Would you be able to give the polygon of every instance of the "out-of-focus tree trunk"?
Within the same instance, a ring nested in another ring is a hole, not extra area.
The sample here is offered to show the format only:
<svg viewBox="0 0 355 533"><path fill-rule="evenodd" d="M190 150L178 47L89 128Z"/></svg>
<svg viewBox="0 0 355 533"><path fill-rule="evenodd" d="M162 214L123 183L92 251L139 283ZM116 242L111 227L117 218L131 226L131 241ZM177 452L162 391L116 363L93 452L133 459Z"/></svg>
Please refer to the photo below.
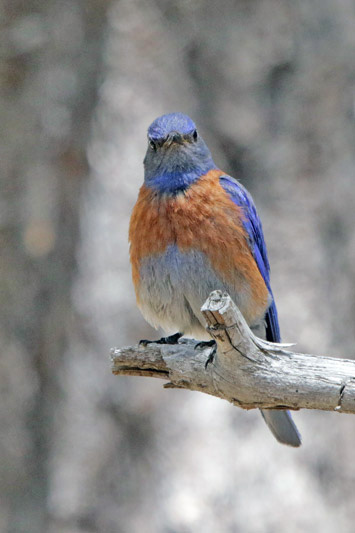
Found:
<svg viewBox="0 0 355 533"><path fill-rule="evenodd" d="M72 327L73 317L70 294L75 265L75 252L78 236L80 190L87 174L86 147L92 112L96 99L97 79L100 65L106 4L100 1L83 2L78 0L60 2L53 0L45 2L29 1L25 3L16 0L1 3L1 36L4 52L1 73L0 119L1 125L1 298L0 303L2 355L0 365L0 420L2 437L0 447L0 530L29 533L49 532L48 503L50 463L54 437L53 426L61 394L60 375L69 331Z"/></svg>

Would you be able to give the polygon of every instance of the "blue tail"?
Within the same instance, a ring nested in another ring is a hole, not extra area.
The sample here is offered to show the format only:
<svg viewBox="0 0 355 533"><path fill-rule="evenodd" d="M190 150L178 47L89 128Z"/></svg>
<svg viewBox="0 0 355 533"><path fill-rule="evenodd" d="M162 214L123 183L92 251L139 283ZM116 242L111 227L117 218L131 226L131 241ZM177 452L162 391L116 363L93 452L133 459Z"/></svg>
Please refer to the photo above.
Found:
<svg viewBox="0 0 355 533"><path fill-rule="evenodd" d="M290 412L286 410L261 410L261 413L266 423L271 431L275 437L279 442L290 446L297 447L301 446L301 437L292 419Z"/></svg>

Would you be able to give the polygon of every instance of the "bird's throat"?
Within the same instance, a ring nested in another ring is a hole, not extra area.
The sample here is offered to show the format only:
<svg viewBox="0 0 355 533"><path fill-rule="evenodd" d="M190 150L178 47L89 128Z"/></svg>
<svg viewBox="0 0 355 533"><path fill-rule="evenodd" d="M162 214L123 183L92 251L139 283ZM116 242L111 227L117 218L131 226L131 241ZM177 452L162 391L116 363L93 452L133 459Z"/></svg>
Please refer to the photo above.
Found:
<svg viewBox="0 0 355 533"><path fill-rule="evenodd" d="M213 163L202 168L198 166L191 169L182 169L178 168L174 170L165 171L155 175L146 180L146 185L151 188L162 194L166 194L174 196L187 190L209 171L215 167Z"/></svg>

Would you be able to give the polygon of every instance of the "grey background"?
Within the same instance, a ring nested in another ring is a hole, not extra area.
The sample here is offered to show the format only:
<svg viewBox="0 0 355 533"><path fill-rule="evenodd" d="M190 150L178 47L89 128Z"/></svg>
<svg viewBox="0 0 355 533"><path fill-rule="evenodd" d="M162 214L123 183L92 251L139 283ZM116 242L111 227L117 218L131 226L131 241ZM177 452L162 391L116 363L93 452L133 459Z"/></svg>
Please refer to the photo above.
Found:
<svg viewBox="0 0 355 533"><path fill-rule="evenodd" d="M239 178L251 190L263 222L272 268L272 280L284 341L297 341L299 350L348 357L355 355L355 219L354 147L355 135L355 3L351 0L239 0L205 1L121 0L1 0L0 5L0 152L1 174L0 215L0 429L0 532L30 533L202 532L353 532L355 516L355 418L334 413L304 412L294 414L305 444L297 451L274 442L257 412L245 412L203 394L162 390L162 382L111 376L108 358L110 346L120 346L158 335L143 320L136 307L129 269L127 232L130 213L143 178L142 166L148 125L159 114L178 110L192 115L221 168Z"/></svg>

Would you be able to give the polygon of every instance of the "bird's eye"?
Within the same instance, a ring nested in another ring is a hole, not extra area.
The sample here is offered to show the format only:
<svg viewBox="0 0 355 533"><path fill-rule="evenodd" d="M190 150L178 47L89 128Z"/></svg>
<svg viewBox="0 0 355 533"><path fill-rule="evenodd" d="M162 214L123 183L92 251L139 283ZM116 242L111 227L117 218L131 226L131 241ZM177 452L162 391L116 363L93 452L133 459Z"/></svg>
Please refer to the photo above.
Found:
<svg viewBox="0 0 355 533"><path fill-rule="evenodd" d="M194 130L193 134L192 135L194 141L196 141L198 136L197 130Z"/></svg>
<svg viewBox="0 0 355 533"><path fill-rule="evenodd" d="M155 151L156 151L156 143L152 140L150 140L149 143L150 148Z"/></svg>

